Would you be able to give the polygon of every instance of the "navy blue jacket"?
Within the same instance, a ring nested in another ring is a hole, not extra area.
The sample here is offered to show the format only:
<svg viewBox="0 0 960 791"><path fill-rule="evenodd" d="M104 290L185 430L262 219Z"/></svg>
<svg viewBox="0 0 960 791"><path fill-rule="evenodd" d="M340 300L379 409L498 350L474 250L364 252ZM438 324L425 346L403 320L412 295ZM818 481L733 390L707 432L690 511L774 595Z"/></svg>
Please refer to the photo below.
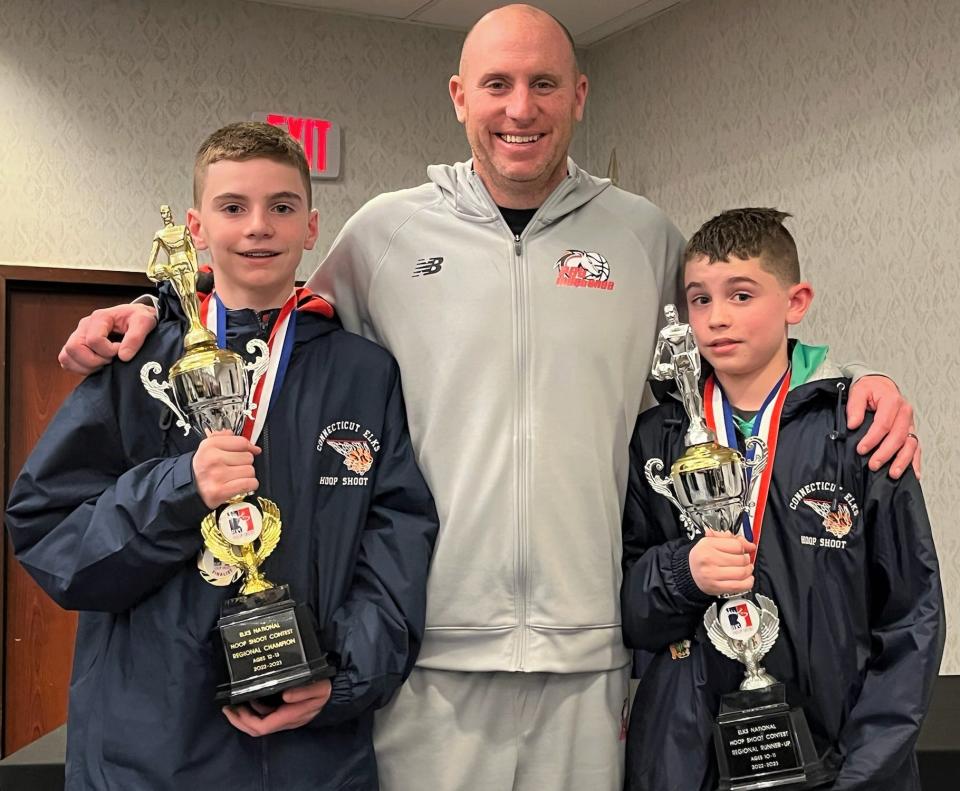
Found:
<svg viewBox="0 0 960 791"><path fill-rule="evenodd" d="M885 469L872 473L855 448L871 421L847 433L841 397L849 381L832 379L807 383L787 394L755 570L756 590L772 598L779 608L780 636L761 664L786 687L790 704L803 707L819 754L839 771L832 791L920 791L914 746L939 666L944 638L942 595L936 554L919 484L910 469L899 481L890 480ZM688 421L681 405L673 400L640 416L631 445L631 467L624 521L624 579L621 595L625 639L628 646L654 653L643 673L631 713L627 752L627 788L631 791L713 791L718 781L711 732L722 694L737 690L745 667L721 655L709 642L701 621L712 599L698 590L688 569L691 544L670 503L650 488L642 474L646 459L658 457L668 466L681 455ZM672 659L670 644L691 637L690 656Z"/></svg>
<svg viewBox="0 0 960 791"><path fill-rule="evenodd" d="M260 494L279 504L283 526L279 545L263 566L268 579L290 585L294 598L311 606L321 627L321 642L338 666L330 701L314 721L298 729L253 739L231 726L213 701L219 661L212 638L222 600L237 594L238 584L216 588L202 579L195 563L202 544L198 525L207 512L192 477L192 459L199 439L171 426L169 409L147 395L138 376L143 363L156 359L165 369L183 353L181 321L163 320L131 363L117 362L85 380L66 401L35 448L12 490L6 520L18 559L47 593L64 608L81 610L71 686L68 725L67 788L144 791L221 788L233 791L377 789L371 734L373 709L386 703L411 670L422 639L428 567L438 525L434 503L417 466L408 435L398 368L386 350L343 330L336 319L304 309L297 315L296 343L282 390L271 405L256 463ZM249 337L266 335L256 312L238 311L229 314L228 345L240 352ZM365 473L348 470L336 440L363 442L374 459Z"/></svg>

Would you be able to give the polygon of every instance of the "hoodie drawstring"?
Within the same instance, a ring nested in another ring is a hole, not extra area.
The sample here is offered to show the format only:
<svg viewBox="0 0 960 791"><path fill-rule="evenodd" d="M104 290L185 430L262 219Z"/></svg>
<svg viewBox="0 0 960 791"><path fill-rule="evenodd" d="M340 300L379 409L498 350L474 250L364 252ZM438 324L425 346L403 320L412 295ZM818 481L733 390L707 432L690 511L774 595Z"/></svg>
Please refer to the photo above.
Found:
<svg viewBox="0 0 960 791"><path fill-rule="evenodd" d="M836 383L837 395L834 428L828 436L834 443L836 454L836 486L831 508L831 513L837 513L840 495L843 484L842 442L846 439L846 424L843 412L843 403L846 386L844 382Z"/></svg>

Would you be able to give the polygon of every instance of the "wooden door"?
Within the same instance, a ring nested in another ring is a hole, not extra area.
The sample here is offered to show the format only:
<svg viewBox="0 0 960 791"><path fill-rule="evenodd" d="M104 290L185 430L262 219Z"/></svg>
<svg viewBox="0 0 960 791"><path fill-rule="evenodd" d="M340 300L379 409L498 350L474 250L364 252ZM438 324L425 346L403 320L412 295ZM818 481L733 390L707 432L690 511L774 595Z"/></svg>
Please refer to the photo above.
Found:
<svg viewBox="0 0 960 791"><path fill-rule="evenodd" d="M80 318L95 309L124 302L151 286L144 276L129 273L20 267L0 267L0 330L4 337L4 396L2 403L4 440L4 504L18 472L57 408L81 379L60 369L56 354ZM4 756L63 724L66 720L67 698L77 614L60 610L15 561L7 538L1 547L4 590L2 613L4 642L2 719Z"/></svg>

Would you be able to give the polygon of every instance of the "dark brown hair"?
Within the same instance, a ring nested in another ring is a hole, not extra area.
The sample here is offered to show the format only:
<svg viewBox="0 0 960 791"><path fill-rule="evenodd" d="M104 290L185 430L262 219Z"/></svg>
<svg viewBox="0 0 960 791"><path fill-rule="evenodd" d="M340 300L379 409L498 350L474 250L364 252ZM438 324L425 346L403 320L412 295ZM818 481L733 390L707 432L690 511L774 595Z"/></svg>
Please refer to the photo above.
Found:
<svg viewBox="0 0 960 791"><path fill-rule="evenodd" d="M706 223L691 237L684 250L684 265L701 255L707 257L710 264L720 261L729 261L731 256L741 259L758 258L764 270L774 275L783 284L789 286L800 282L801 277L797 249L794 239L782 222L792 215L772 208L740 208L726 211L714 217Z"/></svg>

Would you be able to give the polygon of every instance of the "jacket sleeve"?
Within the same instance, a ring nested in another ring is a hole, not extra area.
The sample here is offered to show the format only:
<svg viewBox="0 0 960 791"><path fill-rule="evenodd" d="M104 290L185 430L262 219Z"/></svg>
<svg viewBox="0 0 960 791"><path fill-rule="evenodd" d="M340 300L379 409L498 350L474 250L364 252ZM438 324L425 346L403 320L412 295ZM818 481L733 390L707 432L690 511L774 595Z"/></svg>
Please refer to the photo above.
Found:
<svg viewBox="0 0 960 791"><path fill-rule="evenodd" d="M860 379L867 376L882 376L888 378L885 373L872 369L867 363L856 361L849 361L839 366L841 372L844 377L850 379L853 384Z"/></svg>
<svg viewBox="0 0 960 791"><path fill-rule="evenodd" d="M627 646L655 652L664 649L672 643L692 636L702 618L703 612L713 599L699 590L692 577L689 565L689 554L694 544L684 534L677 538L676 517L666 509L672 508L666 499L652 490L644 476L645 457L640 436L641 431L649 430L655 425L640 418L630 448L630 466L623 522L623 581L621 589L621 605L624 639Z"/></svg>
<svg viewBox="0 0 960 791"><path fill-rule="evenodd" d="M869 472L864 518L872 545L870 574L872 650L861 692L840 735L840 749L845 758L833 791L850 791L884 787L884 780L894 775L910 757L926 713L941 660L945 630L939 566L921 490L910 468L898 482L888 478L885 468L875 473Z"/></svg>
<svg viewBox="0 0 960 791"><path fill-rule="evenodd" d="M62 406L32 452L11 491L6 518L16 556L31 576L59 605L67 609L123 612L158 588L196 554L200 545L199 523L207 510L193 485L192 453L172 458L156 458L133 466L127 457L107 385L113 373L109 367L82 383Z"/></svg>
<svg viewBox="0 0 960 791"><path fill-rule="evenodd" d="M312 724L326 726L357 717L363 710L384 706L411 672L423 638L425 623L427 574L438 529L438 518L432 497L418 468L408 432L398 372L388 401L370 510L362 538L351 589L344 604L334 613L324 635L324 643L333 647L339 657L339 670L332 682L331 698Z"/></svg>

